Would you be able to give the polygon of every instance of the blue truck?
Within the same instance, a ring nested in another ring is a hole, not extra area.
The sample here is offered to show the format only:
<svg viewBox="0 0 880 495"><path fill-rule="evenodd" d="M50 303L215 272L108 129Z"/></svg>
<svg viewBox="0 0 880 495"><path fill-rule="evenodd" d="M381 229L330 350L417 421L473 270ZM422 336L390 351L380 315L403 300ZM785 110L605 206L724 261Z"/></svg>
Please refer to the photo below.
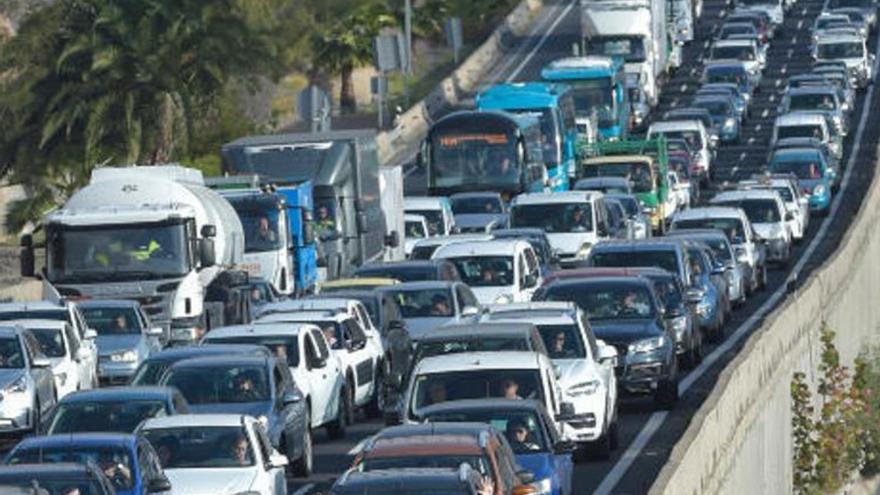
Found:
<svg viewBox="0 0 880 495"><path fill-rule="evenodd" d="M478 110L499 110L520 115L532 115L539 119L543 143L543 155L552 191L564 191L570 189L570 179L575 176L576 143L578 136L573 95L571 87L566 85L539 82L509 83L494 85L479 93L475 99Z"/></svg>
<svg viewBox="0 0 880 495"><path fill-rule="evenodd" d="M276 185L264 182L258 174L205 179L208 186L216 190L233 206L244 228L245 242L245 253L239 268L248 272L252 276L264 278L278 294L298 296L313 290L318 279L317 260L317 251L312 220L314 205L312 181L289 185Z"/></svg>
<svg viewBox="0 0 880 495"><path fill-rule="evenodd" d="M595 115L598 120L599 138L605 140L622 140L627 137L631 124L631 109L623 60L616 57L588 56L586 57L569 57L554 61L543 68L541 74L542 79L549 82L562 83L571 86L577 121L588 119Z"/></svg>

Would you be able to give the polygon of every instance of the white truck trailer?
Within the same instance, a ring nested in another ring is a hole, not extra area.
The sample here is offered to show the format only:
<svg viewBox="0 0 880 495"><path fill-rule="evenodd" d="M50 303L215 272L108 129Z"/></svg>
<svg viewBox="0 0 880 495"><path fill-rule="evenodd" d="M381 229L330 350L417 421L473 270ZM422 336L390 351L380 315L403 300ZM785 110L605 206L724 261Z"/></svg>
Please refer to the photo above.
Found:
<svg viewBox="0 0 880 495"><path fill-rule="evenodd" d="M220 195L206 187L200 171L173 165L100 168L95 170L88 185L78 191L60 208L47 214L38 228L44 230L46 260L42 276L63 297L71 299L131 299L139 301L154 324L169 329L171 342L177 344L194 342L210 327L248 321L247 274L232 269L241 261L244 249L243 229L235 210ZM22 237L22 275L34 276L34 244L32 234Z"/></svg>

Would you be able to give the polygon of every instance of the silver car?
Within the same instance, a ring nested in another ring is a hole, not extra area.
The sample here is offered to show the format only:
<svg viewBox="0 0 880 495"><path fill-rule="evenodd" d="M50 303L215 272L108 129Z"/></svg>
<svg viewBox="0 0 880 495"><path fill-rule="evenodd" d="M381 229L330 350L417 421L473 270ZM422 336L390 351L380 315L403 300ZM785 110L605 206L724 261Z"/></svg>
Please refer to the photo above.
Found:
<svg viewBox="0 0 880 495"><path fill-rule="evenodd" d="M472 290L465 284L461 282L437 281L423 281L398 284L381 289L392 296L399 304L402 316L406 322L408 331L413 340L417 340L423 335L438 327L451 324L473 323L478 319L481 307Z"/></svg>
<svg viewBox="0 0 880 495"><path fill-rule="evenodd" d="M50 360L39 351L40 347L34 336L22 327L0 327L0 389L2 396L0 403L0 438L6 439L19 436L36 431L43 414L56 405L55 383Z"/></svg>
<svg viewBox="0 0 880 495"><path fill-rule="evenodd" d="M161 350L167 338L162 327L153 327L137 302L124 300L93 300L79 303L79 307L89 327L95 329L97 333L96 343L98 350L98 374L100 385L115 385L126 384L140 364L153 353Z"/></svg>

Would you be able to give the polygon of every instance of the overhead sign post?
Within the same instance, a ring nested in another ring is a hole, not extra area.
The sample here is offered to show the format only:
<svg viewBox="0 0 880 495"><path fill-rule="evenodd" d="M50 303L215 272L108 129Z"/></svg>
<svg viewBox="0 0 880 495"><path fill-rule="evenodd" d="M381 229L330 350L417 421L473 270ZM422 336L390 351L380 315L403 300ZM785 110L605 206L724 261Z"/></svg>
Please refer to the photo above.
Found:
<svg viewBox="0 0 880 495"><path fill-rule="evenodd" d="M405 35L399 33L377 35L373 41L374 55L374 65L379 75L371 80L371 91L376 100L378 111L378 124L380 129L384 128L387 98L387 75L392 72L405 72L409 64Z"/></svg>
<svg viewBox="0 0 880 495"><path fill-rule="evenodd" d="M459 62L460 54L463 44L462 23L461 18L457 17L448 18L444 26L444 33L446 38L447 44L453 51L454 62L457 66Z"/></svg>

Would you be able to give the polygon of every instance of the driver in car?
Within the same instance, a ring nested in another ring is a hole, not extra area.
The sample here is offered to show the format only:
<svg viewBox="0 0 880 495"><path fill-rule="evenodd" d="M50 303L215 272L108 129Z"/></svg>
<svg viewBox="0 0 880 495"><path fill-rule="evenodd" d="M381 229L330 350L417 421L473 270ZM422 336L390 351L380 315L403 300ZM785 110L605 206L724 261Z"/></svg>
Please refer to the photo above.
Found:
<svg viewBox="0 0 880 495"><path fill-rule="evenodd" d="M430 311L430 316L440 316L442 317L449 316L451 312L448 300L446 296L441 294L435 294L432 298L432 305Z"/></svg>
<svg viewBox="0 0 880 495"><path fill-rule="evenodd" d="M129 486L132 479L132 474L130 470L115 453L102 455L98 460L97 463L106 476L118 486Z"/></svg>
<svg viewBox="0 0 880 495"><path fill-rule="evenodd" d="M506 427L506 436L511 446L515 452L534 450L539 450L540 446L530 440L530 432L525 423L520 420L510 420Z"/></svg>
<svg viewBox="0 0 880 495"><path fill-rule="evenodd" d="M618 314L639 315L646 315L650 310L649 306L637 292L633 291L629 291L622 299Z"/></svg>

